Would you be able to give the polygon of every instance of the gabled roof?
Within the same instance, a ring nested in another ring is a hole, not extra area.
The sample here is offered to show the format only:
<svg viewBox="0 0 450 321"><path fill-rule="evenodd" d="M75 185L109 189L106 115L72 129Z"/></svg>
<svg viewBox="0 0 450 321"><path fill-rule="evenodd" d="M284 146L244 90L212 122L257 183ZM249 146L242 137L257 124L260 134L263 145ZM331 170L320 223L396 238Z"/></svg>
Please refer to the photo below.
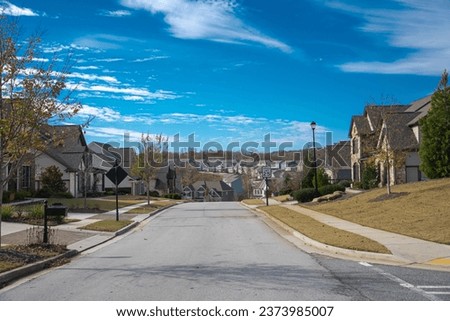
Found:
<svg viewBox="0 0 450 321"><path fill-rule="evenodd" d="M432 95L430 95L413 102L411 105L406 111L407 112L414 112L419 114L407 124L409 125L410 126L416 125L419 121L421 119L427 115L431 107L431 99Z"/></svg>
<svg viewBox="0 0 450 321"><path fill-rule="evenodd" d="M210 190L213 189L218 192L225 192L229 191L232 192L234 188L232 188L224 182L222 181L197 181L189 186L191 190L197 191L198 189L202 188L206 190Z"/></svg>
<svg viewBox="0 0 450 321"><path fill-rule="evenodd" d="M364 115L353 115L349 131L349 137L351 137L352 129L354 123L360 136L369 135L369 134L378 133L381 128L382 121L383 117L383 113L393 113L402 112L406 111L409 107L409 105L367 105L364 110Z"/></svg>
<svg viewBox="0 0 450 321"><path fill-rule="evenodd" d="M387 130L387 137L388 143L391 148L395 150L405 150L418 149L419 144L413 131L408 125L409 122L418 116L419 113L408 113L399 113L390 115L386 118L385 123Z"/></svg>
<svg viewBox="0 0 450 321"><path fill-rule="evenodd" d="M48 126L44 135L57 143L49 142L48 147L44 152L49 156L57 161L66 167L68 171L77 171L87 149L85 138L81 127L76 125L66 125L62 126Z"/></svg>
<svg viewBox="0 0 450 321"><path fill-rule="evenodd" d="M98 155L102 155L101 158L113 165L116 160L118 161L120 165L124 168L130 168L131 166L132 157L135 155L134 149L130 147L121 148L117 148L109 144L98 142L91 142L88 147L94 153Z"/></svg>
<svg viewBox="0 0 450 321"><path fill-rule="evenodd" d="M355 126L357 130L360 135L366 135L370 134L371 130L370 131L370 126L365 116L352 116L352 119L350 128L349 133L349 137L351 137L351 136L353 125Z"/></svg>
<svg viewBox="0 0 450 321"><path fill-rule="evenodd" d="M377 132L381 129L382 119L383 113L401 112L406 111L409 105L368 105L365 109L364 116L367 117L370 127L372 132Z"/></svg>

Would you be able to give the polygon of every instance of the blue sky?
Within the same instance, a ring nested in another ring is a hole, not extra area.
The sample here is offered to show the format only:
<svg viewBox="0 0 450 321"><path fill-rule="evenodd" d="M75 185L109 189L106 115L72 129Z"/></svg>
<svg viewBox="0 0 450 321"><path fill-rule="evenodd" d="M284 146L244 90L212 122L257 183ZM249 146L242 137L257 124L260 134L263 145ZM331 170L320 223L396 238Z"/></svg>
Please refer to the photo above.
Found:
<svg viewBox="0 0 450 321"><path fill-rule="evenodd" d="M408 103L434 92L443 70L450 68L450 0L334 1L304 0L88 0L67 1L45 0L0 1L4 14L18 17L24 35L31 34L37 30L43 30L42 57L64 56L71 52L72 73L67 83L84 108L72 122L81 123L91 115L97 116L86 130L87 141L118 141L128 132L132 139L138 139L142 133L162 134L171 140L178 133L182 140L192 133L202 145L215 140L225 146L232 142L262 142L268 132L275 143L292 142L297 149L311 140L310 121L318 123L318 141L324 143L325 131L333 132L333 141L346 140L352 114L361 114L366 103Z"/></svg>

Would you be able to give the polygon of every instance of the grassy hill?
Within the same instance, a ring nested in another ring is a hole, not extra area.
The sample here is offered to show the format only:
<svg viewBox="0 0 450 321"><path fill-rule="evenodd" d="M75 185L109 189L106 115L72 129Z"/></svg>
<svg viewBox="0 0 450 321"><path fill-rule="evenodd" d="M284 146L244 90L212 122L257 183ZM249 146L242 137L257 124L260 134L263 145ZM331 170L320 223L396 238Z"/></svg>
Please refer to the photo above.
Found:
<svg viewBox="0 0 450 321"><path fill-rule="evenodd" d="M317 211L331 215L366 226L440 243L450 244L450 178L392 186L392 194L387 195L385 188L368 191L345 199L323 204L305 206Z"/></svg>

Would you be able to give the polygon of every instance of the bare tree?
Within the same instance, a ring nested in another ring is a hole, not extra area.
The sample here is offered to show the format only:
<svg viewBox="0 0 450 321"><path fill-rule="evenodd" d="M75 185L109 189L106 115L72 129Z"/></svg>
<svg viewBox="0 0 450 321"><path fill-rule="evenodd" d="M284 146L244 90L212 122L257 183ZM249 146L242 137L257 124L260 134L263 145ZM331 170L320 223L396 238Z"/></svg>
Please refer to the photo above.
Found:
<svg viewBox="0 0 450 321"><path fill-rule="evenodd" d="M152 136L148 134L146 135L143 134L141 138L141 143L143 148L142 152L138 156L138 161L133 164L131 168L131 171L133 175L141 179L144 183L146 187L146 192L148 205L150 205L150 194L151 182L154 178L156 180L158 174L162 167L169 164L165 164L168 158L167 145L168 138L161 135Z"/></svg>
<svg viewBox="0 0 450 321"><path fill-rule="evenodd" d="M61 65L58 57L48 60L39 55L39 47L41 40L40 35L33 35L24 41L20 39L19 27L17 21L2 15L0 19L0 167L0 208L1 208L4 189L23 163L25 159L38 152L45 149L51 138L43 139L43 133L50 120L62 120L72 116L79 111L81 105L71 102L70 92L66 87L66 78L69 70L67 62ZM0 236L1 234L1 214L0 216Z"/></svg>

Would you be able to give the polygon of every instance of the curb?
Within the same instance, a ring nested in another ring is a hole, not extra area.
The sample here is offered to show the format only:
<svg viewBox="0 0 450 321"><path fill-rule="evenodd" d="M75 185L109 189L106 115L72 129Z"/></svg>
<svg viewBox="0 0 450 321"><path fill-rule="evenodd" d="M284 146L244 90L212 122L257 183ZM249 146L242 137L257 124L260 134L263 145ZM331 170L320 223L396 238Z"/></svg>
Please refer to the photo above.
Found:
<svg viewBox="0 0 450 321"><path fill-rule="evenodd" d="M93 248L97 246L105 243L113 239L118 236L125 234L139 225L143 222L156 215L163 211L179 204L171 204L171 205L158 209L153 212L149 214L141 221L136 221L128 225L117 231L110 237L106 239L91 246L85 248L80 251L77 251L77 255Z"/></svg>
<svg viewBox="0 0 450 321"><path fill-rule="evenodd" d="M12 282L17 280L25 276L36 273L48 268L54 263L61 259L67 258L71 258L79 254L79 252L75 250L69 250L68 252L61 254L57 256L40 261L27 265L8 271L4 272L0 274L0 289L6 286Z"/></svg>
<svg viewBox="0 0 450 321"><path fill-rule="evenodd" d="M403 265L409 265L410 262L398 258L391 254L386 254L361 251L347 249L333 246L321 243L302 234L281 221L269 215L263 211L257 208L252 208L241 202L241 204L258 215L264 217L263 222L276 231L276 229L269 223L273 223L280 228L287 232L305 245L315 249L310 252L318 253L340 258L344 257L355 260L366 260L372 263Z"/></svg>
<svg viewBox="0 0 450 321"><path fill-rule="evenodd" d="M136 227L142 222L160 213L165 210L177 205L179 204L171 204L171 205L158 209L151 213L141 221L136 221L124 227L116 232L110 237L101 242L95 244L80 251L74 250L70 250L67 252L54 257L19 267L15 269L0 273L0 289L19 279L24 277L41 271L51 267L53 263L61 259L67 258L71 258L76 256L83 252L105 243L111 240L116 237L124 234L128 232Z"/></svg>

